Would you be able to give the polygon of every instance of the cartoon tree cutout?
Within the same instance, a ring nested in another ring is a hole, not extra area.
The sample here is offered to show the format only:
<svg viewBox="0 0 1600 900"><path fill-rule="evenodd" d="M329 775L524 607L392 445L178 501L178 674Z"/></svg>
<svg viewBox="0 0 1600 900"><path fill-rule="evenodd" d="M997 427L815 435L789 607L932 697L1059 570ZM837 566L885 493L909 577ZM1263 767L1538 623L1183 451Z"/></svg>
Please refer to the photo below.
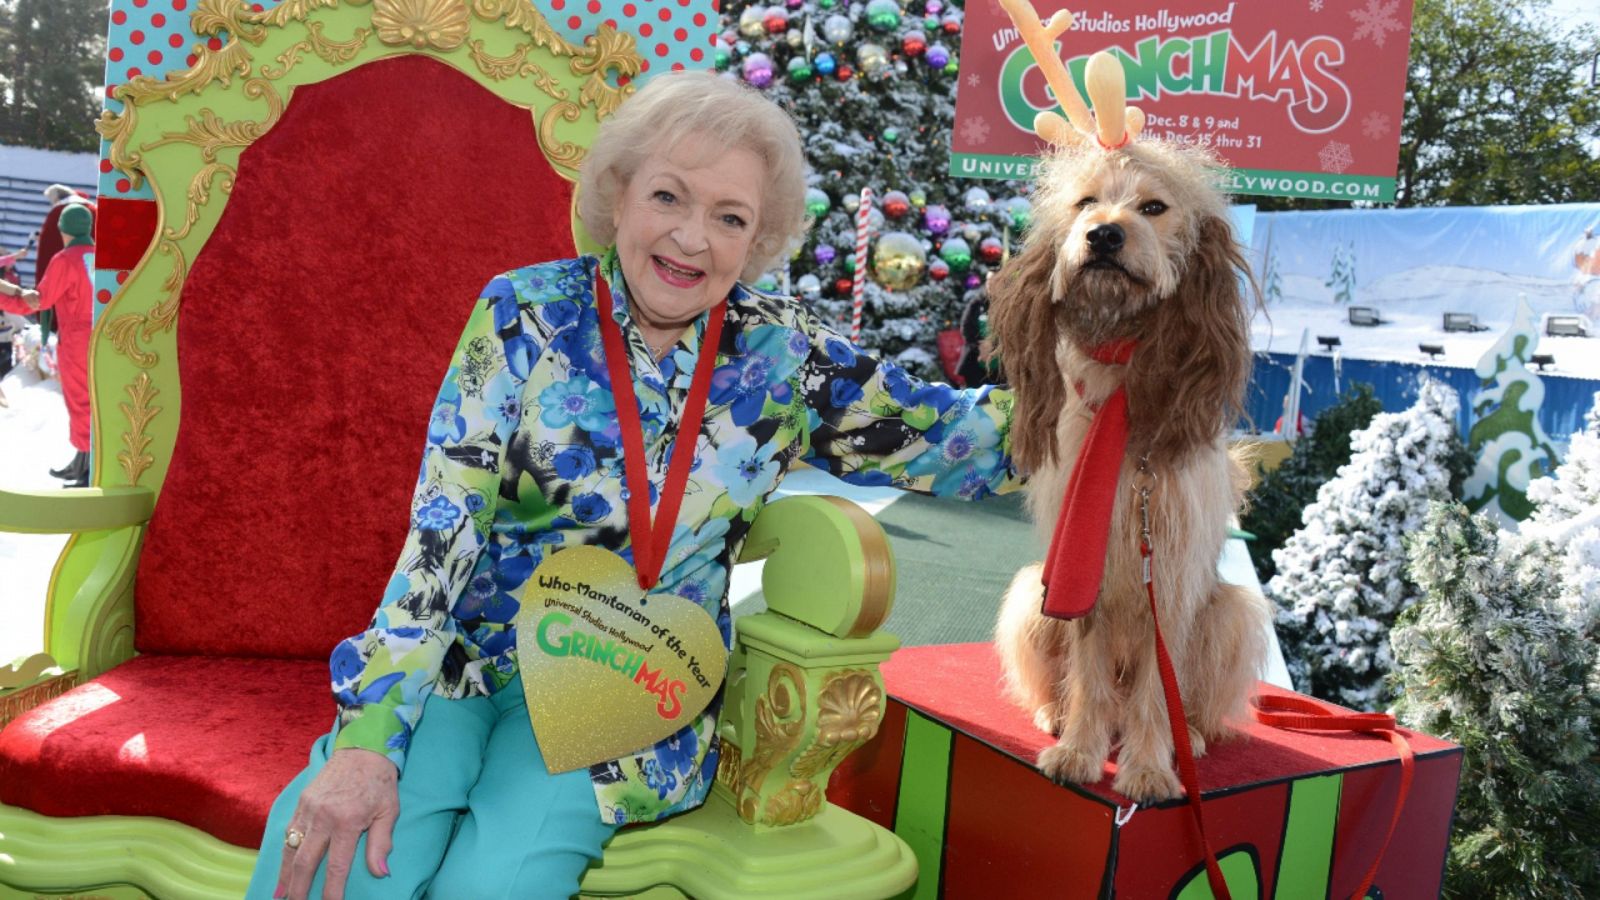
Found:
<svg viewBox="0 0 1600 900"><path fill-rule="evenodd" d="M1330 277L1325 281L1325 285L1334 291L1334 298L1336 303L1349 303L1354 299L1356 286L1356 263L1353 242L1348 248L1344 245L1335 245Z"/></svg>
<svg viewBox="0 0 1600 900"><path fill-rule="evenodd" d="M1511 326L1477 364L1476 371L1483 384L1472 405L1476 419L1468 434L1468 448L1477 460L1474 471L1463 485L1462 498L1471 511L1487 513L1513 529L1534 511L1526 493L1530 482L1553 472L1558 462L1557 452L1537 419L1546 392L1541 379L1526 367L1537 346L1539 337L1531 308L1523 295Z"/></svg>
<svg viewBox="0 0 1600 900"><path fill-rule="evenodd" d="M1281 271L1278 256L1274 250L1270 225L1267 231L1265 247L1263 253L1262 274L1260 285L1263 301L1269 305L1281 301L1283 288Z"/></svg>

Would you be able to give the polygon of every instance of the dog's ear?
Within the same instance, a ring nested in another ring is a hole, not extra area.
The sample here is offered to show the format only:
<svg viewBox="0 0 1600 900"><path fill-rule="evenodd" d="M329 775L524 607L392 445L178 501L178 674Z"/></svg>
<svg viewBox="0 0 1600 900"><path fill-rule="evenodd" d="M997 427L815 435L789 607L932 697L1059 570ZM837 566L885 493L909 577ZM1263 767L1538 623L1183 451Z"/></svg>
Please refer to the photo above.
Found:
<svg viewBox="0 0 1600 900"><path fill-rule="evenodd" d="M1057 256L1057 244L1041 229L1027 242L1023 250L990 280L990 328L1005 377L1017 403L1011 417L1010 440L1012 457L1020 471L1034 471L1056 458L1055 433L1059 416L1066 401L1064 376L1058 365L1056 354L1060 336L1051 284Z"/></svg>
<svg viewBox="0 0 1600 900"><path fill-rule="evenodd" d="M1251 364L1246 308L1241 297L1241 280L1249 270L1227 220L1210 216L1199 225L1197 244L1175 295L1159 304L1145 333L1128 384L1132 432L1148 443L1138 450L1149 453L1153 461L1176 463L1233 427L1241 415Z"/></svg>

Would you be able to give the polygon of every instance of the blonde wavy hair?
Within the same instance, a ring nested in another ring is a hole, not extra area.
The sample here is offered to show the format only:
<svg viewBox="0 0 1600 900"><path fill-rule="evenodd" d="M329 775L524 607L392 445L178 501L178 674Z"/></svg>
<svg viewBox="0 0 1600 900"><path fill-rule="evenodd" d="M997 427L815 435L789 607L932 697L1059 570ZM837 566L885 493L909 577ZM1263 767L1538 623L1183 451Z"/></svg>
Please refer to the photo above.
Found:
<svg viewBox="0 0 1600 900"><path fill-rule="evenodd" d="M792 253L803 237L805 225L806 166L796 126L784 111L752 88L708 72L679 71L657 76L602 123L579 172L577 208L579 217L588 233L604 246L615 243L613 216L619 197L647 157L670 152L680 141L699 134L714 137L721 146L748 149L764 163L767 181L757 216L757 229L741 280L752 281Z"/></svg>

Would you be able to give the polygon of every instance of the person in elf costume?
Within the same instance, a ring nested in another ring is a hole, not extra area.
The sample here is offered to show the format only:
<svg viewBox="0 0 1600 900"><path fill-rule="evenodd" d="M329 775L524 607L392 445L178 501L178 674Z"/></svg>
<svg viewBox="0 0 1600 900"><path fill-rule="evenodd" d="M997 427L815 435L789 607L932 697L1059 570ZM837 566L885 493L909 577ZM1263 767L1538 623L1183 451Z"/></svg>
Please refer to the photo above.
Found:
<svg viewBox="0 0 1600 900"><path fill-rule="evenodd" d="M952 498L979 499L1017 485L1006 443L1011 404L1005 390L926 384L836 335L796 298L766 294L745 286L787 255L804 230L805 163L794 122L758 92L710 73L676 72L653 79L603 124L581 168L577 214L606 253L515 268L483 288L433 408L408 540L370 627L333 648L331 665L338 724L312 748L310 764L274 803L248 896L544 898L570 896L617 827L683 813L703 803L715 778L720 690L699 708L684 708L676 733L615 758L551 775L528 716L544 689L518 654L516 615L545 560L609 551L646 593L650 608L684 602L726 651L730 645L729 572L758 511L791 464L802 459L856 484L897 486ZM585 726L605 731L608 716L596 708Z"/></svg>
<svg viewBox="0 0 1600 900"><path fill-rule="evenodd" d="M54 310L57 316L59 373L69 414L70 439L76 453L71 462L50 474L68 482L68 486L87 486L89 470L90 402L87 368L89 340L92 324L93 287L90 274L94 221L90 208L80 204L70 204L61 209L57 223L64 248L53 254L38 281L37 290L24 290L8 282L0 282L0 309L17 314L27 314L44 310Z"/></svg>

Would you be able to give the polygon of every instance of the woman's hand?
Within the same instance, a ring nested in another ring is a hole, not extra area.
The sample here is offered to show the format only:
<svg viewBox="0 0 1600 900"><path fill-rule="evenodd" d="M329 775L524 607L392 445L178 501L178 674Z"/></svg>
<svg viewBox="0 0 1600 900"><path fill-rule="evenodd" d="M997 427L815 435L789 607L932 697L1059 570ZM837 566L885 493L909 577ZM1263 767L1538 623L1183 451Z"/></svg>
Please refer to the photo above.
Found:
<svg viewBox="0 0 1600 900"><path fill-rule="evenodd" d="M365 863L375 878L389 875L386 859L392 846L392 831L399 809L397 768L383 755L357 747L336 750L323 768L302 793L288 829L302 834L298 849L285 846L276 897L305 899L323 856L328 860L323 900L341 900L361 833L367 832Z"/></svg>

